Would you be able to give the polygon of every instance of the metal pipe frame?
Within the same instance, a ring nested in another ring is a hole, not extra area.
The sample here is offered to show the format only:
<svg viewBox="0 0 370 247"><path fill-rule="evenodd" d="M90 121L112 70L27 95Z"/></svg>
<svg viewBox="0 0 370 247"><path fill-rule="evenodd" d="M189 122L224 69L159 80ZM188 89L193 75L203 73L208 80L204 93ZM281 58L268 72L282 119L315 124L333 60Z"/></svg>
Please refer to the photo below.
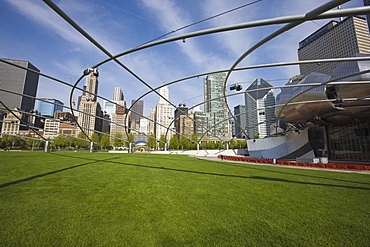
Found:
<svg viewBox="0 0 370 247"><path fill-rule="evenodd" d="M127 54L151 47L179 40L216 33L261 26L290 23L288 25L273 33L250 49L240 57L234 65L232 69L222 71L224 72L228 72L228 77L232 71L256 68L291 65L296 64L310 63L310 61L306 61L270 64L250 66L241 68L236 68L237 64L251 52L256 49L265 42L275 37L281 32L282 33L292 28L297 24L303 23L308 20L314 20L353 15L367 14L370 13L370 7L365 7L328 11L324 13L318 13L334 5L342 4L346 0L336 1L331 1L316 9L304 15L298 15L281 17L262 20L221 27L198 31L161 40L149 43L136 47L114 56L105 49L90 36L62 11L50 0L42 0L84 36L106 54L109 58L94 66L95 68L104 64L109 61L113 60L139 80L140 82L145 83L131 71L116 59ZM212 72L184 78L162 86L164 86L195 77L212 73ZM317 60L311 60L317 62L330 62L339 61L336 59L328 59L327 61ZM152 90L141 96L143 97L151 92L155 92L162 98L156 91L158 88L154 89L149 86L148 87ZM67 85L72 86L69 84L48 76L44 75L46 77ZM72 87L71 96L72 97L74 88L84 91L86 91L77 87L77 83ZM156 122L140 114L135 113L157 124ZM363 59L357 58L352 59L357 61ZM221 97L224 98L229 109L230 110L225 97ZM105 99L109 102L119 105L109 100ZM177 109L172 103L166 100L169 103ZM232 94L227 96L228 97L237 94ZM129 111L136 113L129 108ZM80 81L84 76L83 76L78 80ZM225 80L225 85L227 84L227 80ZM97 97L102 98L101 96L97 95ZM247 92L239 92L243 94ZM71 100L70 101L70 105L72 105ZM73 111L72 107L69 108ZM162 126L167 128L168 133L168 127ZM7 62L2 60L0 59L3 62ZM205 104L203 103L197 105ZM101 117L93 116L99 118ZM161 141L149 136L152 138Z"/></svg>
<svg viewBox="0 0 370 247"><path fill-rule="evenodd" d="M239 59L234 65L234 67L245 57L251 52L258 47L265 43L269 40L290 29L312 18L316 17L326 11L338 5L348 1L349 0L334 0L336 1L331 1L311 11L304 15L284 17L280 18L281 23L285 23L285 21L289 24L284 27L266 38L253 47ZM123 67L127 70L125 66L115 59L125 54L122 53L114 57L90 36L50 0L45 0L43 1L56 12L79 32L111 58L108 60L113 60L117 62ZM181 39L188 38L188 37L180 37L184 35L180 35L175 37L153 42L145 44L141 46L131 49L127 54L138 50L138 48L142 49L157 45L159 44L166 43ZM189 37L192 37L204 35L217 32L227 31L216 28L211 31L209 30L206 31L204 30L197 34L192 33ZM333 13L336 15L340 15L344 14L344 16L349 15L349 13L353 11L356 12L360 10L364 12L364 8L355 8L357 9L352 9L338 12L338 10ZM258 21L254 23L249 23L250 27L254 26L263 25L275 24L279 23L275 17L271 23L271 19L265 23L259 23ZM244 23L243 27L236 27L236 25L231 26L228 31L238 29L245 28L249 26ZM328 16L323 15L318 18L329 18L330 14L334 14L330 12ZM226 85L228 77L232 71L230 69L228 75L225 81L225 85ZM232 114L229 106L226 100L226 104L230 113ZM169 103L177 109L172 103L165 99ZM295 19L295 21L290 23L289 22ZM93 67L97 67L101 65L101 64L98 65ZM140 78L138 79L145 84ZM154 92L158 94L156 90ZM133 74L135 77L137 76Z"/></svg>
<svg viewBox="0 0 370 247"><path fill-rule="evenodd" d="M163 142L155 138L151 136L128 127L112 121L110 120L87 113L83 112L84 111L74 110L76 111L102 120L105 121L115 124L121 127L127 128L140 134L143 134L148 137L157 140L155 141ZM0 87L0 91L4 91L5 92L23 96L27 97L41 101L56 105L62 106L69 109L73 109L71 107L60 105L56 103L51 102L44 100L41 98L34 97L32 96L14 92L5 89L1 89ZM94 130L89 129L81 126L82 129L85 129L100 133L106 135L105 133ZM109 135L108 135L114 138L128 142L128 141ZM41 117L45 118L47 118L49 117L43 116ZM32 128L32 126L26 125L30 128ZM91 138L87 139L91 142ZM22 113L26 113L27 115L27 111ZM9 112L8 108L7 109ZM49 118L52 119L54 118Z"/></svg>

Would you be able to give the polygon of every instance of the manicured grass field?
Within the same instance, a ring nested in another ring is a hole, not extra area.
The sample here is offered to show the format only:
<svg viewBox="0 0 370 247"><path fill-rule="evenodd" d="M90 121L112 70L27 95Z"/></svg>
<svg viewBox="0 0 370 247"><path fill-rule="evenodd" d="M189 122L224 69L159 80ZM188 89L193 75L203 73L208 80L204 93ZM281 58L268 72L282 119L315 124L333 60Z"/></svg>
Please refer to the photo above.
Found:
<svg viewBox="0 0 370 247"><path fill-rule="evenodd" d="M1 152L0 160L0 246L224 246L370 246L370 175L285 168L209 161L173 155L77 153Z"/></svg>

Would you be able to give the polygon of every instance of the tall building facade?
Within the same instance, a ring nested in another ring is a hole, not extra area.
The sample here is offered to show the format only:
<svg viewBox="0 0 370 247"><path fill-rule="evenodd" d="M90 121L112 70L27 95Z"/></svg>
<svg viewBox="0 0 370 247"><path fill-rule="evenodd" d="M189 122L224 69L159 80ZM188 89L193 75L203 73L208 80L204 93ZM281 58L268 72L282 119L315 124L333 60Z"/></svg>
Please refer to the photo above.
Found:
<svg viewBox="0 0 370 247"><path fill-rule="evenodd" d="M369 29L369 33L370 31L370 14L367 14L366 16L367 22ZM364 6L370 6L370 0L363 0L364 4Z"/></svg>
<svg viewBox="0 0 370 247"><path fill-rule="evenodd" d="M112 100L114 103L106 101L105 100L103 119L104 117L102 128L103 132L110 132L110 128L111 124L110 124L109 120L113 120L113 114L117 114L117 106L121 115L126 113L126 103L124 99L123 93L120 87L115 87L113 91L113 98ZM123 106L123 108L114 104L115 103L117 103ZM114 117L117 119L117 116Z"/></svg>
<svg viewBox="0 0 370 247"><path fill-rule="evenodd" d="M126 128L128 128L124 126L129 126L130 118L131 114L127 114L126 104L124 100L117 101L117 102L120 106L116 105L116 107L115 112L111 114L111 120L112 122L110 128L110 134L114 136L118 133L122 135L123 137L126 136Z"/></svg>
<svg viewBox="0 0 370 247"><path fill-rule="evenodd" d="M122 90L120 87L116 87L114 88L113 97L113 101L117 101L124 100L124 98Z"/></svg>
<svg viewBox="0 0 370 247"><path fill-rule="evenodd" d="M175 119L174 124L176 131L180 133L180 124L183 123L184 123L184 121L180 122L180 116L185 116L185 118L188 114L188 108L185 103L180 103L178 107L176 108L174 113L175 115Z"/></svg>
<svg viewBox="0 0 370 247"><path fill-rule="evenodd" d="M195 119L194 128L194 133L199 137L205 137L214 138L218 136L217 130L216 128L212 128L216 123L216 121L215 114L210 112L204 112L196 111L198 112L194 112L194 121Z"/></svg>
<svg viewBox="0 0 370 247"><path fill-rule="evenodd" d="M38 103L38 107L37 109L39 113L43 116L54 116L55 112L60 111L58 112L62 112L64 103L56 99L44 98L41 99L45 101L39 101ZM59 105L55 105L55 104L57 104ZM50 103L47 102L52 102ZM53 102L54 104L52 104Z"/></svg>
<svg viewBox="0 0 370 247"><path fill-rule="evenodd" d="M101 108L100 103L96 101L96 96L91 93L97 94L98 90L98 80L99 74L97 68L90 68L85 71L85 73L88 73L86 84L86 92L81 98L78 109L79 110L78 123L84 130L84 131L90 138L94 131L102 131L102 120L100 119L103 115ZM77 135L82 131L78 128Z"/></svg>
<svg viewBox="0 0 370 247"><path fill-rule="evenodd" d="M235 125L234 123L235 129L235 137L240 138L246 138L246 137L243 131L246 127L246 109L245 105L238 105L234 107L234 113L236 120Z"/></svg>
<svg viewBox="0 0 370 247"><path fill-rule="evenodd" d="M155 108L151 108L150 111L150 115L148 121L148 133L151 134L155 134L155 117L156 115Z"/></svg>
<svg viewBox="0 0 370 247"><path fill-rule="evenodd" d="M131 110L134 112L131 112L131 125L133 129L138 130L140 129L140 119L142 118L144 107L144 101L142 100L140 100L135 103L136 100L132 100L131 105Z"/></svg>
<svg viewBox="0 0 370 247"><path fill-rule="evenodd" d="M228 117L227 109L225 100L223 96L224 83L226 78L226 73L218 73L214 74L211 74L205 77L204 82L204 102L205 100L204 109L204 113L213 113L208 115L212 118L208 121L205 122L209 123L214 122L215 128L209 134L214 137L229 139L231 136L229 125L229 121L225 121ZM199 125L196 129L196 132L199 128Z"/></svg>
<svg viewBox="0 0 370 247"><path fill-rule="evenodd" d="M1 62L0 63L0 88L6 90L31 96L36 97L37 90L39 78L39 74L26 70ZM0 89L0 98L3 103L10 109L18 108L25 111L30 111L35 109L35 99L2 91ZM25 68L31 69L35 71L40 72L37 68L28 61L24 61L7 59L2 59L9 62ZM2 104L0 107L3 108Z"/></svg>
<svg viewBox="0 0 370 247"><path fill-rule="evenodd" d="M1 130L2 133L10 135L18 135L19 133L21 121L19 119L25 120L26 118L24 113L14 111L13 113L17 116L15 116L9 112L6 117L2 120L3 122ZM14 109L17 110L17 109L18 108Z"/></svg>
<svg viewBox="0 0 370 247"><path fill-rule="evenodd" d="M155 111L155 134L157 139L160 139L161 135L166 135L164 134L168 133L167 138L170 139L174 132L167 129L169 129L174 130L174 122L173 124L174 116L174 108L173 106L168 104L167 101L169 98L169 91L167 86L163 86L160 91L161 96L162 94L163 99L160 97L159 101L156 106ZM163 98L165 98L167 100L164 100Z"/></svg>
<svg viewBox="0 0 370 247"><path fill-rule="evenodd" d="M194 133L194 127L195 123L194 117L194 113L191 113L187 115L180 115L178 120L176 124L176 131L182 135L189 137Z"/></svg>
<svg viewBox="0 0 370 247"><path fill-rule="evenodd" d="M353 16L355 17L349 17L340 22L335 21L331 21L323 27L318 30L299 43L298 56L300 61L316 59L341 58L351 57L357 54L370 54L370 38L367 21L361 17ZM300 73L303 75L307 75L312 72L315 72L330 75L334 69L340 65L340 63L323 63L317 64L304 64L300 65Z"/></svg>
<svg viewBox="0 0 370 247"><path fill-rule="evenodd" d="M275 94L273 89L264 89L266 90L261 90L250 92L245 93L245 109L246 113L245 117L246 121L246 127L245 131L248 136L247 137L252 138L257 135L262 138L270 135L270 127L274 122L276 118L275 115L275 110L273 107L275 104ZM246 90L247 91L272 87L272 85L266 81L261 78L257 78Z"/></svg>

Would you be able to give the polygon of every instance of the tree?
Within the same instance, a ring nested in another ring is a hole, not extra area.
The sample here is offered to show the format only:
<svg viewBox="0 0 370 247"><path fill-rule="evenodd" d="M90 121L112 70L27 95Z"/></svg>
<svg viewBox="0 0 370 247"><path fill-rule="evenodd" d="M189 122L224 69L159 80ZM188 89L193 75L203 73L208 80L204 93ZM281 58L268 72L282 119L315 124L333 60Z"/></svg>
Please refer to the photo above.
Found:
<svg viewBox="0 0 370 247"><path fill-rule="evenodd" d="M6 145L6 147L10 148L15 147L24 147L26 144L24 140L20 137L14 136L6 136L6 141L5 139Z"/></svg>
<svg viewBox="0 0 370 247"><path fill-rule="evenodd" d="M197 150L197 144L199 141L198 137L194 132L191 136L191 139L193 142L191 146L191 148L195 150L196 148Z"/></svg>
<svg viewBox="0 0 370 247"><path fill-rule="evenodd" d="M114 136L115 137L113 141L113 146L117 148L117 147L121 147L123 146L122 135L121 133L115 133Z"/></svg>
<svg viewBox="0 0 370 247"><path fill-rule="evenodd" d="M192 142L188 139L184 137L181 137L180 142L180 147L181 145L183 149L190 149L192 145Z"/></svg>
<svg viewBox="0 0 370 247"><path fill-rule="evenodd" d="M26 138L24 139L25 143L25 147L30 148L32 148L34 141L33 139ZM31 134L27 134L27 135L24 136L26 137L32 137L32 136Z"/></svg>
<svg viewBox="0 0 370 247"><path fill-rule="evenodd" d="M80 139L76 139L74 142L74 146L75 144L76 148L80 148L88 146L88 141L86 141L80 140L83 139L87 139L87 138L83 132L80 132L78 135L79 138L82 138Z"/></svg>
<svg viewBox="0 0 370 247"><path fill-rule="evenodd" d="M162 142L159 142L159 148L164 148L164 146L165 144L163 143L167 143L166 137L163 133L160 137L160 141Z"/></svg>
<svg viewBox="0 0 370 247"><path fill-rule="evenodd" d="M101 135L98 133L94 132L91 137L90 139L95 143L99 143L101 138Z"/></svg>
<svg viewBox="0 0 370 247"><path fill-rule="evenodd" d="M253 139L259 139L261 137L257 134L256 133L253 137Z"/></svg>
<svg viewBox="0 0 370 247"><path fill-rule="evenodd" d="M70 136L65 136L65 146L68 147L74 147L75 140L76 139Z"/></svg>
<svg viewBox="0 0 370 247"><path fill-rule="evenodd" d="M217 141L215 144L215 148L220 149L224 149L225 148L223 142L221 141Z"/></svg>
<svg viewBox="0 0 370 247"><path fill-rule="evenodd" d="M241 149L247 149L247 141L246 140L240 141L242 140L238 140L237 143L238 147Z"/></svg>
<svg viewBox="0 0 370 247"><path fill-rule="evenodd" d="M173 135L170 140L170 141L169 145L170 149L177 149L179 145L179 140L177 135Z"/></svg>
<svg viewBox="0 0 370 247"><path fill-rule="evenodd" d="M103 149L107 149L110 145L110 137L107 135L103 135L100 140L99 144Z"/></svg>
<svg viewBox="0 0 370 247"><path fill-rule="evenodd" d="M57 148L64 148L66 145L65 141L65 137L63 136L58 136L54 138L53 141L52 145Z"/></svg>
<svg viewBox="0 0 370 247"><path fill-rule="evenodd" d="M8 148L12 147L12 143L10 139L11 136L4 135L1 139L1 147L4 148Z"/></svg>
<svg viewBox="0 0 370 247"><path fill-rule="evenodd" d="M6 148L6 143L5 136L1 138L0 139L0 148Z"/></svg>
<svg viewBox="0 0 370 247"><path fill-rule="evenodd" d="M154 133L153 135L152 133L148 139L147 144L149 148L155 148L156 146L156 141ZM151 137L153 138L150 138Z"/></svg>
<svg viewBox="0 0 370 247"><path fill-rule="evenodd" d="M232 149L237 149L238 148L237 141L236 141L233 139L231 139L229 143L229 148Z"/></svg>
<svg viewBox="0 0 370 247"><path fill-rule="evenodd" d="M135 134L132 133L128 134L127 139L128 142L125 143L126 147L130 146L129 145L129 143L134 143L135 142L134 139L134 135Z"/></svg>

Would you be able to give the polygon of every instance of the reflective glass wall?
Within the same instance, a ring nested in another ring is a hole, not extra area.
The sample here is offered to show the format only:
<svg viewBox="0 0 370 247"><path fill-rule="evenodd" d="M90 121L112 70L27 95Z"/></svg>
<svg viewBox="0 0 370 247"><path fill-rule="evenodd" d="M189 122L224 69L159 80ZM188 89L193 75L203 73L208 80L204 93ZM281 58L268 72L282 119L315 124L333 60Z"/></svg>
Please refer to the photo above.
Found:
<svg viewBox="0 0 370 247"><path fill-rule="evenodd" d="M365 122L353 122L353 123L337 125L328 127L329 147L330 147L329 156L330 160L343 161L347 161L370 162L370 121Z"/></svg>

